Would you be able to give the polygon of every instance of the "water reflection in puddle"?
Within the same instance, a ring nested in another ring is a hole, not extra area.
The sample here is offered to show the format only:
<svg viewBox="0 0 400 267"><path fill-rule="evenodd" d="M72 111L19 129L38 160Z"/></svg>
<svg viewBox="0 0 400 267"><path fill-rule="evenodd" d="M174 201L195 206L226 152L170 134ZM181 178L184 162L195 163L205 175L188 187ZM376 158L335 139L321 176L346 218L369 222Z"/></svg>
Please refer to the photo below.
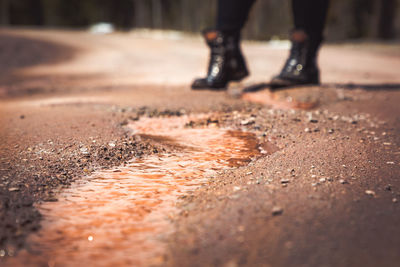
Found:
<svg viewBox="0 0 400 267"><path fill-rule="evenodd" d="M61 194L58 202L44 203L38 207L44 216L41 231L30 238L30 242L39 246L38 250L45 251L39 260L30 254L21 253L17 260L22 261L22 265L34 265L35 260L42 261L45 257L45 262L50 266L148 266L154 264L162 264L165 245L163 241L173 230L171 220L178 210L175 206L179 196L197 188L219 170L242 165L252 158L260 155L257 138L253 134L212 128L192 129L182 127L191 119L187 117L177 117L179 118L143 119L129 126L137 134L145 134L147 139L156 136L177 147L176 152L159 155L153 155L140 159L135 159L128 165L119 169L95 173L89 181L75 183L72 187Z"/></svg>

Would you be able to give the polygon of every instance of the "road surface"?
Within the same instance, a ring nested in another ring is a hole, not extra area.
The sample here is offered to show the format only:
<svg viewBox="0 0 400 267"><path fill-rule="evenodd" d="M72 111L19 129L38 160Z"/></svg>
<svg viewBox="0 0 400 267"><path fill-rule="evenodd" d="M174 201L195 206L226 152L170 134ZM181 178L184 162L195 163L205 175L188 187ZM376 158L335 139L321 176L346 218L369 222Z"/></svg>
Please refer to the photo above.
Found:
<svg viewBox="0 0 400 267"><path fill-rule="evenodd" d="M192 77L203 75L207 61L207 50L200 38L169 32L138 32L95 35L81 31L14 29L0 29L0 199L0 260L7 264L27 253L34 253L37 247L30 237L45 227L46 217L40 207L45 203L60 201L60 194L74 186L77 181L85 181L92 173L125 165L132 159L167 154L180 149L168 137L138 136L127 127L134 122L148 117L164 119L188 116L202 117L190 122L190 127L226 129L252 133L269 153L253 158L251 162L206 176L207 181L193 190L187 191L174 202L176 210L168 219L174 230L162 239L162 253L150 264L177 266L399 266L400 262L400 133L400 44L358 43L327 45L321 51L322 86L294 88L273 93L266 89L243 93L244 89L265 82L280 69L287 54L284 43L245 42L244 49L252 75L242 83L232 85L227 92L190 91ZM110 255L119 255L118 250L111 247ZM44 255L40 260L52 264Z"/></svg>

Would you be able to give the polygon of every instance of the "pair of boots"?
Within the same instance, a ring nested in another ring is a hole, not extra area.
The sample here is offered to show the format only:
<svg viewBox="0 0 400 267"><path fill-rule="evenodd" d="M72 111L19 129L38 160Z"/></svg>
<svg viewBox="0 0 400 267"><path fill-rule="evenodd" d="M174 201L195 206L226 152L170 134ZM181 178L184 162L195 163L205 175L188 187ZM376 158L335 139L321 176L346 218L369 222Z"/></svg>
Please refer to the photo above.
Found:
<svg viewBox="0 0 400 267"><path fill-rule="evenodd" d="M218 31L206 31L204 34L205 39L211 51L210 59L207 76L204 78L196 79L192 85L192 89L197 90L205 89L218 90L224 90L230 81L239 81L249 75L245 61L240 48L240 33L225 33ZM292 47L288 58L280 74L272 78L270 83L271 89L276 89L282 87L286 87L309 84L319 84L319 70L316 63L318 49L322 40L309 38L303 31L294 31L291 36Z"/></svg>

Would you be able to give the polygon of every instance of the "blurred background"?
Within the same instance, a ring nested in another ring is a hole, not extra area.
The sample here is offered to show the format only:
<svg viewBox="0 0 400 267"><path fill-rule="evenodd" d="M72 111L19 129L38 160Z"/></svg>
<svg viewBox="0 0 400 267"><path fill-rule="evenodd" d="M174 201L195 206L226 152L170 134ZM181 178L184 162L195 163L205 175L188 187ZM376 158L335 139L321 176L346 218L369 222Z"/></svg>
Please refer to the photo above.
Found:
<svg viewBox="0 0 400 267"><path fill-rule="evenodd" d="M118 30L130 30L139 28L160 29L167 29L191 32L195 32L213 25L216 6L216 0L87 0L0 0L0 24L4 26L29 26L52 27L82 28L100 22L112 23ZM395 15L400 12L400 0L332 0L327 29L327 41L337 41L353 39L400 39L400 17ZM244 32L244 36L248 39L267 40L274 38L285 38L291 25L290 0L258 0L250 20Z"/></svg>

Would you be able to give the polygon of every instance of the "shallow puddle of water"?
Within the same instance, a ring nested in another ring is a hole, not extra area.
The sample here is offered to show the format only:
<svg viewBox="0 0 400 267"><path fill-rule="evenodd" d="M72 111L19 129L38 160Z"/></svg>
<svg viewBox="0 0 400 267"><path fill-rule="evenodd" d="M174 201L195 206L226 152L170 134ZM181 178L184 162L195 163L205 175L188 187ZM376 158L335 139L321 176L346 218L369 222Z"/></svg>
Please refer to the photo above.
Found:
<svg viewBox="0 0 400 267"><path fill-rule="evenodd" d="M118 169L95 173L89 180L77 182L69 189L61 193L58 202L43 203L38 208L45 217L40 232L30 237L29 242L35 245L34 249L41 252L40 256L24 252L11 262L15 266L34 266L44 263L49 266L147 266L164 263L163 252L167 249L164 241L173 230L171 220L177 213L176 203L179 197L199 187L220 170L242 165L261 154L256 136L250 133L211 128L193 129L183 127L191 118L185 117L173 118L143 119L130 126L134 133L144 135L148 138L163 139L175 148L175 152L158 155L153 155L140 159L134 159L126 166Z"/></svg>

